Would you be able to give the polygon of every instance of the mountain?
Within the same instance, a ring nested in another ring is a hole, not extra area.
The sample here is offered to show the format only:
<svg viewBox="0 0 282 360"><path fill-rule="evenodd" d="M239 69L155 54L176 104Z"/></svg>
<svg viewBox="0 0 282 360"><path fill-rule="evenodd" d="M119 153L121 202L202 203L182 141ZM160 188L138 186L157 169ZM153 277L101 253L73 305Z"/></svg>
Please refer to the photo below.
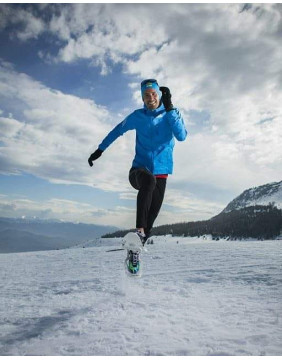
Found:
<svg viewBox="0 0 282 360"><path fill-rule="evenodd" d="M251 188L245 191L229 203L223 211L226 213L234 210L238 210L244 208L252 206L260 205L265 206L271 204L278 208L278 209L282 209L282 181L278 182L269 183L258 187Z"/></svg>
<svg viewBox="0 0 282 360"><path fill-rule="evenodd" d="M229 239L254 238L263 239L273 239L281 237L282 225L282 181L267 184L249 189L245 191L228 204L226 208L220 213L209 220L162 225L154 228L151 235L162 235L171 234L174 236L200 236L210 234L216 239L221 237L225 237ZM102 237L120 237L125 235L128 230L120 230L114 233L105 235Z"/></svg>
<svg viewBox="0 0 282 360"><path fill-rule="evenodd" d="M27 219L5 218L1 217L0 220L0 253L46 250L49 250L61 248L65 248L83 243L100 237L104 234L115 231L118 229L112 226L104 226L91 224L64 222L56 220Z"/></svg>
<svg viewBox="0 0 282 360"><path fill-rule="evenodd" d="M70 246L70 242L66 239L61 238L57 237L50 237L42 235L34 234L26 231L7 229L0 232L0 253L28 252L33 251L53 250L57 248L65 248Z"/></svg>

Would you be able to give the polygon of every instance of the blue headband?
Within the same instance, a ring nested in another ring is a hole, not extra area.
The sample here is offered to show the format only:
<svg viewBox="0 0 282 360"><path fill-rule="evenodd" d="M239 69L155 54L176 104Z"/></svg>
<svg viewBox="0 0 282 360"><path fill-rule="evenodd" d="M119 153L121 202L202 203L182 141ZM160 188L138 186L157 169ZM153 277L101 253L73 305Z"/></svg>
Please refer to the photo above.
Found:
<svg viewBox="0 0 282 360"><path fill-rule="evenodd" d="M144 92L148 89L154 89L157 93L160 98L161 98L162 94L159 88L159 86L156 80L150 81L151 80L146 80L141 83L141 95L143 99L143 97Z"/></svg>

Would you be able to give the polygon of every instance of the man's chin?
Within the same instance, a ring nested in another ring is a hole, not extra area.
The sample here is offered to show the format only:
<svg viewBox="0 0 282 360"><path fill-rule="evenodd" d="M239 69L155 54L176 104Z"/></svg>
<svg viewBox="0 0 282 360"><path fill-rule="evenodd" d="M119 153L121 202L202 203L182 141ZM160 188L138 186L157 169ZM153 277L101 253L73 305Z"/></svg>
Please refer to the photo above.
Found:
<svg viewBox="0 0 282 360"><path fill-rule="evenodd" d="M160 104L156 104L154 105L147 105L147 108L150 110L154 110L158 108Z"/></svg>

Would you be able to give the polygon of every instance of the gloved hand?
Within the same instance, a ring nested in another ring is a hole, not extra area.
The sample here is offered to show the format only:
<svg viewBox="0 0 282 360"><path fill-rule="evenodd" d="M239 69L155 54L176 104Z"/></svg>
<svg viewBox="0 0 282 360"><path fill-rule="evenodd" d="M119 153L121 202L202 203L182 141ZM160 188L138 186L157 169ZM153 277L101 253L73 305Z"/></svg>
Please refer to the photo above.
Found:
<svg viewBox="0 0 282 360"><path fill-rule="evenodd" d="M168 112L174 108L172 103L171 100L171 95L170 91L168 87L160 87L160 91L162 92L162 96L161 99L166 111Z"/></svg>
<svg viewBox="0 0 282 360"><path fill-rule="evenodd" d="M88 162L91 168L93 165L93 161L94 161L100 157L102 155L103 151L98 148L95 152L91 154L88 160Z"/></svg>

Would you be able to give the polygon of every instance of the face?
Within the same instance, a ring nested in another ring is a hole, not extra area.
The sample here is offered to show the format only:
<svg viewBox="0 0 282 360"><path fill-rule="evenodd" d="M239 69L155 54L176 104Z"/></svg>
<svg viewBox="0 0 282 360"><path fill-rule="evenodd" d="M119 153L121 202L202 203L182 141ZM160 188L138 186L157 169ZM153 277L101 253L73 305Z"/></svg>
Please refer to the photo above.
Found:
<svg viewBox="0 0 282 360"><path fill-rule="evenodd" d="M144 92L143 96L143 100L147 108L151 110L157 109L159 105L160 101L159 97L157 93L154 89L148 89Z"/></svg>

